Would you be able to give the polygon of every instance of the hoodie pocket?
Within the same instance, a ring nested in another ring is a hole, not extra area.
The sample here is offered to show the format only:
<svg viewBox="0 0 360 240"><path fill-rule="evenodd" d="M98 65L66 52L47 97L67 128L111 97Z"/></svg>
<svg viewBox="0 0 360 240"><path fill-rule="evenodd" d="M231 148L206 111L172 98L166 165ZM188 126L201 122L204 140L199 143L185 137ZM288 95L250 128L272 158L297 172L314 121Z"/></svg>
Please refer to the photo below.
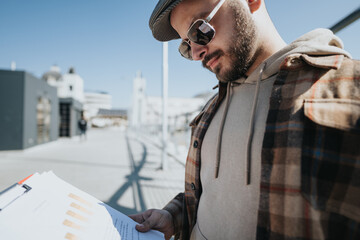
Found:
<svg viewBox="0 0 360 240"><path fill-rule="evenodd" d="M306 100L304 104L305 122L303 135L301 169L301 189L304 196L311 204L314 209L331 213L335 213L350 219L360 222L360 117L360 102L356 100L350 100L332 99L328 100L320 99L314 100Z"/></svg>

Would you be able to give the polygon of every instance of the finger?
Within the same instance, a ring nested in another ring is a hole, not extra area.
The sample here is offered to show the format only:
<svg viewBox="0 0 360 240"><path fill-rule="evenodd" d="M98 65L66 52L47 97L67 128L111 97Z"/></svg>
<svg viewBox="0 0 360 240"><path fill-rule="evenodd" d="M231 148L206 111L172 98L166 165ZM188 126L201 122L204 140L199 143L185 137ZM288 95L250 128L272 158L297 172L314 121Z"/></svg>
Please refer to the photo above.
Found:
<svg viewBox="0 0 360 240"><path fill-rule="evenodd" d="M153 228L155 224L155 221L152 221L151 218L150 218L146 220L140 224L136 225L136 230L137 230L141 232L146 232Z"/></svg>
<svg viewBox="0 0 360 240"><path fill-rule="evenodd" d="M141 215L143 214L135 214L127 216L129 217L133 220L138 223L142 223L144 220L143 216Z"/></svg>

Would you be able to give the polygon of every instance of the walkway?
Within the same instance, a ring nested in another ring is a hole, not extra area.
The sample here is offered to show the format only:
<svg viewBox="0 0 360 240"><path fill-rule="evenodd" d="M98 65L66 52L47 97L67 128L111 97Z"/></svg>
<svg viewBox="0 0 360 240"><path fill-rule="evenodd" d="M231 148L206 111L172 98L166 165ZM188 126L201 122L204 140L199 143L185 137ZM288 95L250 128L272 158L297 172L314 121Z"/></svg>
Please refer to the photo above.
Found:
<svg viewBox="0 0 360 240"><path fill-rule="evenodd" d="M52 170L57 176L124 213L129 214L142 211L151 208L161 208L179 192L183 191L184 181L184 166L169 156L168 171L159 170L161 155L159 148L145 139L139 139L134 135L116 128L108 129L92 129L88 132L87 141L82 141L77 137L70 139L62 138L57 141L21 151L0 151L0 191L34 172L40 172Z"/></svg>

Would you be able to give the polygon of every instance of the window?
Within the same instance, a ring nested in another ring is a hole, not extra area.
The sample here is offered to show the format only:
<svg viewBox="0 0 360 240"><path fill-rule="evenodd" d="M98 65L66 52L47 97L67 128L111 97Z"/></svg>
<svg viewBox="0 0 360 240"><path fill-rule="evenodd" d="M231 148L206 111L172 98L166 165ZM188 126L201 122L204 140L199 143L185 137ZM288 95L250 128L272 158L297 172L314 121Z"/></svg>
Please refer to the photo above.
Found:
<svg viewBox="0 0 360 240"><path fill-rule="evenodd" d="M51 103L49 99L44 97L40 97L38 98L37 109L37 143L39 144L43 143L48 142L50 141L50 137L51 119Z"/></svg>
<svg viewBox="0 0 360 240"><path fill-rule="evenodd" d="M69 137L70 135L70 112L71 114L70 104L68 103L60 103L60 136L63 137Z"/></svg>

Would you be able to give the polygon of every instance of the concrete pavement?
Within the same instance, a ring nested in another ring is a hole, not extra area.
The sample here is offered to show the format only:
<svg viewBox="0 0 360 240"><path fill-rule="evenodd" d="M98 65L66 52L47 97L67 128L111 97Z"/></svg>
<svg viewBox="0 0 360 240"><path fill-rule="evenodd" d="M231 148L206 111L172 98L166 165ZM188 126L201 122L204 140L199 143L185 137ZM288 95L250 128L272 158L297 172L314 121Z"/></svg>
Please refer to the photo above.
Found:
<svg viewBox="0 0 360 240"><path fill-rule="evenodd" d="M137 136L130 132L123 131L118 128L108 128L106 129L91 129L87 134L87 140L81 142L78 136L71 139L62 138L57 141L45 144L21 151L0 151L0 191L34 172L52 171L62 179L126 214L131 214L151 208L161 208L179 192L184 190L184 166L170 157L167 171L159 170L161 159L161 150L148 139Z"/></svg>

